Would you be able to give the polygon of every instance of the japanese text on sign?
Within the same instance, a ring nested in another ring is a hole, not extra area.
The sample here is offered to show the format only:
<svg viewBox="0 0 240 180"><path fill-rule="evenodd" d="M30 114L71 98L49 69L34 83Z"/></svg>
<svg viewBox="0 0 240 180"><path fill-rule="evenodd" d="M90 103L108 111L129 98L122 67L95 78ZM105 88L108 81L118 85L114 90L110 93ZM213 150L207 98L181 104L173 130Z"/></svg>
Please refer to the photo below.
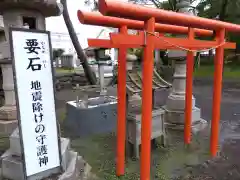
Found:
<svg viewBox="0 0 240 180"><path fill-rule="evenodd" d="M12 30L12 43L14 62L17 92L17 97L19 108L22 142L24 152L26 175L29 176L48 170L55 168L60 167L60 161L59 150L57 125L56 121L55 106L53 85L51 61L49 39L49 34L40 32L32 32L16 30L17 31Z"/></svg>

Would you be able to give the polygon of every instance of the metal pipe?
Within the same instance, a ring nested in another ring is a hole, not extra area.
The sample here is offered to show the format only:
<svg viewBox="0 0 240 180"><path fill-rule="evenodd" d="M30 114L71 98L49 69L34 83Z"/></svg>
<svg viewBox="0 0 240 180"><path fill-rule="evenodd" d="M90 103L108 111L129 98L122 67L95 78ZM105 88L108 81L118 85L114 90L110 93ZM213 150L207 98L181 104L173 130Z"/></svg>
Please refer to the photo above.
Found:
<svg viewBox="0 0 240 180"><path fill-rule="evenodd" d="M144 28L144 22L140 21L133 20L120 18L116 17L104 16L98 12L84 12L80 10L79 9L77 14L79 21L83 24L93 25L109 27L118 28L125 25L130 29L141 30ZM172 25L160 24L156 23L155 26L155 31L157 32L164 33L183 34L187 34L188 32L188 27L176 26ZM195 34L198 36L211 36L213 35L213 31L206 30L202 29L195 29Z"/></svg>
<svg viewBox="0 0 240 180"><path fill-rule="evenodd" d="M210 29L215 30L219 30L224 28L226 31L233 32L240 32L240 25L215 20L188 15L164 10L153 8L148 7L134 4L126 3L115 0L99 0L99 9L102 14L112 16L132 19L137 20L141 20L143 21L153 17L156 19L156 22L170 24L175 25L186 26L196 28Z"/></svg>

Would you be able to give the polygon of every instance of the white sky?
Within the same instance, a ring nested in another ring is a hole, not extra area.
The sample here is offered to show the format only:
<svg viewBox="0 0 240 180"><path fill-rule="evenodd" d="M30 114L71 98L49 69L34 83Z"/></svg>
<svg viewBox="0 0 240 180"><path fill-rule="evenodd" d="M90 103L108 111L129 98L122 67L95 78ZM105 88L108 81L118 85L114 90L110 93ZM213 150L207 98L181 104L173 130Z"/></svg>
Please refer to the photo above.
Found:
<svg viewBox="0 0 240 180"><path fill-rule="evenodd" d="M95 38L101 30L101 28L93 26L85 25L81 24L78 19L77 16L77 12L78 10L91 11L91 8L84 5L84 0L68 0L67 2L70 18L72 22L75 29L76 33L78 33L78 36L80 43L84 48L87 47L87 38ZM60 17L51 17L46 19L46 27L48 31L62 33L68 33L64 20L62 16L58 16ZM128 1L126 0L121 0L124 1Z"/></svg>
<svg viewBox="0 0 240 180"><path fill-rule="evenodd" d="M75 29L76 33L78 33L78 37L81 45L85 48L87 45L87 38L91 37L94 38L99 30L99 28L95 28L92 26L83 25L78 21L77 14L77 10L82 9L80 10L90 11L90 8L84 6L84 0L68 0L67 5L68 3L68 9L70 17L71 20ZM59 17L51 17L46 19L46 27L48 31L60 33L68 33L64 20L62 16L57 16Z"/></svg>
<svg viewBox="0 0 240 180"><path fill-rule="evenodd" d="M77 34L78 33L79 34L78 37L80 41L81 45L85 46L83 47L87 46L87 42L86 39L89 38L95 38L100 31L102 29L93 26L83 25L78 21L77 14L77 10L91 11L90 7L84 6L84 0L69 0L67 1L69 14L74 27ZM53 32L64 33L68 33L67 29L66 27L62 16L58 16L60 17L55 17L47 18L46 21L47 30ZM124 1L128 1L126 0L121 0Z"/></svg>
<svg viewBox="0 0 240 180"><path fill-rule="evenodd" d="M92 29L85 28L86 25L81 25L79 21L78 22L77 14L77 10L81 9L82 10L89 10L91 9L85 6L84 5L84 0L69 0L67 1L69 14L72 22L75 28L76 32L80 32L79 33L87 30L90 31L92 31ZM55 32L67 32L67 28L66 27L62 16L58 16L60 17L53 17L47 18L46 22L47 28L47 30Z"/></svg>

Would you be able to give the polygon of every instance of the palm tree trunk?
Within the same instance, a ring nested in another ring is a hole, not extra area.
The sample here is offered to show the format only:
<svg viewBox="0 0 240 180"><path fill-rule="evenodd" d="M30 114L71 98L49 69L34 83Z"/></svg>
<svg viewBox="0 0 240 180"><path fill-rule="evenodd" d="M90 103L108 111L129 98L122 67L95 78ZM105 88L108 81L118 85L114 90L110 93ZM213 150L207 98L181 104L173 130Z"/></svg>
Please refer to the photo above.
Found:
<svg viewBox="0 0 240 180"><path fill-rule="evenodd" d="M67 7L67 3L66 0L61 0L61 2L63 6L63 17L69 33L71 39L74 47L77 53L79 59L81 63L84 70L85 75L90 84L94 85L97 83L97 79L95 74L93 72L91 68L88 63L87 58L78 40L78 38L76 34L71 21L69 15Z"/></svg>

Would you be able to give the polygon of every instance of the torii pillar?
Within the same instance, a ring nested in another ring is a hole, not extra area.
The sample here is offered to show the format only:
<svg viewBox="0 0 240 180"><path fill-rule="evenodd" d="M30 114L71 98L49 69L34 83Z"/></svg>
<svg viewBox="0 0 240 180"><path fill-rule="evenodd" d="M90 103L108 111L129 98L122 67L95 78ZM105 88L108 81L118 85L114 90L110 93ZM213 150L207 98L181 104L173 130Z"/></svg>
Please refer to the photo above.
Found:
<svg viewBox="0 0 240 180"><path fill-rule="evenodd" d="M166 121L168 124L169 129L184 130L185 116L185 105L186 83L186 59L187 53L188 52L179 50L169 51L169 57L174 61L175 71L173 77L173 81L172 90L169 95L167 100L166 107ZM199 131L205 128L207 124L207 122L201 118L201 109L196 107L195 104L195 98L196 97L192 96L192 131L195 132ZM178 8L180 13L184 13L190 15L194 15L192 11L189 11L190 4L191 6L190 0L181 0L177 5Z"/></svg>

